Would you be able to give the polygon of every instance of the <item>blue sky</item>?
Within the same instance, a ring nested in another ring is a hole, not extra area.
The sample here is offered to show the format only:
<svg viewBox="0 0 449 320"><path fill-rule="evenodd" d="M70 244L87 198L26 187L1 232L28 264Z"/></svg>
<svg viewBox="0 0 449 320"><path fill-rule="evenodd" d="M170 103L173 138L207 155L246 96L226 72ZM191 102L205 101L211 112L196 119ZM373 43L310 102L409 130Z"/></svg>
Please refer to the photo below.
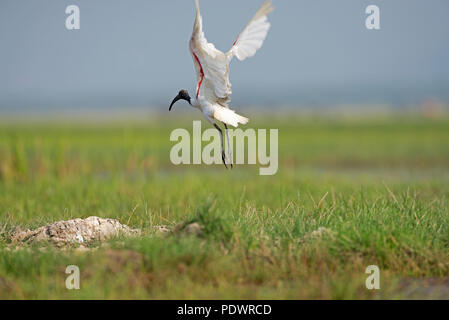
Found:
<svg viewBox="0 0 449 320"><path fill-rule="evenodd" d="M156 108L163 108L182 87L194 92L196 78L188 47L195 11L193 0L70 0L1 0L0 5L0 109L43 108L152 106ZM272 28L263 47L254 58L241 62L236 60L231 63L231 81L233 85L233 104L311 104L388 102L401 104L414 103L430 98L449 100L449 2L445 0L340 0L273 0L275 10L271 16ZM201 0L201 6L206 37L223 51L228 50L236 37L260 5L263 0ZM65 27L65 7L72 4L78 5L81 12L81 30L68 31ZM381 30L374 31L365 29L365 8L372 3L380 7Z"/></svg>

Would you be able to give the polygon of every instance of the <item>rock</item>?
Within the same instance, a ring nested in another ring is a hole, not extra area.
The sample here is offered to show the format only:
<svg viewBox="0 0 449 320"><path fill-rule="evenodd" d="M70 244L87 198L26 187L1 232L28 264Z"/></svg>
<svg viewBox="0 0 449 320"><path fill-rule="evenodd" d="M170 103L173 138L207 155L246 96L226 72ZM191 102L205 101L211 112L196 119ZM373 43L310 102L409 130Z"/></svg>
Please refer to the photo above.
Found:
<svg viewBox="0 0 449 320"><path fill-rule="evenodd" d="M326 237L332 237L334 236L334 232L330 229L323 227L319 227L318 229L311 232L307 234L298 241L301 243L319 239Z"/></svg>
<svg viewBox="0 0 449 320"><path fill-rule="evenodd" d="M163 235L171 233L171 230L165 226L161 225L162 226L153 226L153 230L154 229L156 235Z"/></svg>
<svg viewBox="0 0 449 320"><path fill-rule="evenodd" d="M318 229L314 231L309 234L309 237L315 239L315 238L319 238L325 235L332 235L333 233L333 231L327 228L323 227L319 227Z"/></svg>
<svg viewBox="0 0 449 320"><path fill-rule="evenodd" d="M140 235L141 231L137 229L133 229L125 225L122 225L118 220L112 219L106 219L93 216L85 219L76 219L64 221L60 221L32 230L19 230L13 233L11 239L12 243L21 244L27 244L46 241L57 246L63 246L69 244L88 244L97 241L102 242L114 236L123 235L127 236Z"/></svg>
<svg viewBox="0 0 449 320"><path fill-rule="evenodd" d="M186 225L181 226L175 229L177 234L189 236L190 235L196 236L200 236L201 235L203 231L203 227L198 223L194 222Z"/></svg>

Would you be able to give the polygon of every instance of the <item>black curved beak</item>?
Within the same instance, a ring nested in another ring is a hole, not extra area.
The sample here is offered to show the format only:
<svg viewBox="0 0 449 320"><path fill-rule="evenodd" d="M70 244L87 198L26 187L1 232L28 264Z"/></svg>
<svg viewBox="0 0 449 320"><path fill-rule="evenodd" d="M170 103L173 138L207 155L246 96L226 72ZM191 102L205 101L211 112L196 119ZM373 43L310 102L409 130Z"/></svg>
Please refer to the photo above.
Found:
<svg viewBox="0 0 449 320"><path fill-rule="evenodd" d="M173 106L177 101L183 99L181 100L185 100L191 105L190 97L187 99L183 97L179 94L173 99L173 100L170 105L169 110L170 112Z"/></svg>
<svg viewBox="0 0 449 320"><path fill-rule="evenodd" d="M173 99L173 100L170 105L169 110L170 112L173 106L178 100L182 99L179 94Z"/></svg>

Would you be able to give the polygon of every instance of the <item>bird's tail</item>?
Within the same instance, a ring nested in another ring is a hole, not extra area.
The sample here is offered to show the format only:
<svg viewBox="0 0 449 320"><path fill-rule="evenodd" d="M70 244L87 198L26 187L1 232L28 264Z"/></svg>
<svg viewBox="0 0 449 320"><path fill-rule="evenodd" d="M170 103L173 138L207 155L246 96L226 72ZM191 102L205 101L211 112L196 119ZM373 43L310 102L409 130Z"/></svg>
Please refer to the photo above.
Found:
<svg viewBox="0 0 449 320"><path fill-rule="evenodd" d="M220 107L215 110L214 114L214 118L222 122L235 127L238 127L238 124L247 124L249 120L248 118L239 115L233 110L224 107Z"/></svg>

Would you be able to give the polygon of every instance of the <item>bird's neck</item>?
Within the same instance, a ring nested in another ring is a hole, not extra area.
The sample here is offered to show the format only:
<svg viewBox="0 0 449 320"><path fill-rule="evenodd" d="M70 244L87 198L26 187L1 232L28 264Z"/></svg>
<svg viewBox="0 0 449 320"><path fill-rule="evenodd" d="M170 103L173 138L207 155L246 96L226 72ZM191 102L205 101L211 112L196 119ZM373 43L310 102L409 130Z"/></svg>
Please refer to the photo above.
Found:
<svg viewBox="0 0 449 320"><path fill-rule="evenodd" d="M197 98L193 98L191 102L192 106L193 107L201 110L201 106Z"/></svg>

